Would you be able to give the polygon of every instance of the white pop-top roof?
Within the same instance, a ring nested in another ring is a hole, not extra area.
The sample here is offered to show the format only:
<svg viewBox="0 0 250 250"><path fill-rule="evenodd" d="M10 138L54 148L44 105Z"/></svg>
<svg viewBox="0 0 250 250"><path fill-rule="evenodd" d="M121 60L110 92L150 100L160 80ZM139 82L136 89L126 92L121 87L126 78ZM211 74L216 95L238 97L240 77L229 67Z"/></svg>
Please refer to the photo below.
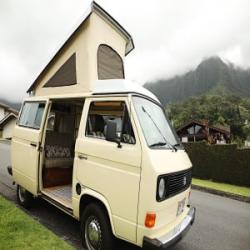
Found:
<svg viewBox="0 0 250 250"><path fill-rule="evenodd" d="M150 98L160 103L160 102L156 96L151 92L145 88L136 83L129 80L123 79L114 79L110 80L97 80L95 83L94 87L93 94L101 94L130 93L136 93L141 94Z"/></svg>
<svg viewBox="0 0 250 250"><path fill-rule="evenodd" d="M50 59L47 65L46 66L36 78L33 83L26 92L28 93L32 91L36 88L37 84L39 81L40 76L44 74L49 67L50 67L52 62L56 59L56 57L63 49L68 44L70 40L80 27L87 21L89 16L93 13L97 14L100 17L107 23L113 27L126 41L125 51L125 55L129 54L134 48L134 43L132 38L130 34L112 17L101 7L95 2L93 1L89 6L85 12L78 21L72 30L68 34L66 37L67 39L50 55Z"/></svg>

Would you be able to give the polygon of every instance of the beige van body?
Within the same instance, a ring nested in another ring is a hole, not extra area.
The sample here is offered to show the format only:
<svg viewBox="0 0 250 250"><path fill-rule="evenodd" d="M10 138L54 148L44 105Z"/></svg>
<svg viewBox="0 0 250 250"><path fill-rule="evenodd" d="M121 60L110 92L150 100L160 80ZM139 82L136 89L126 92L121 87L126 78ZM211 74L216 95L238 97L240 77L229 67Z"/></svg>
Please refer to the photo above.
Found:
<svg viewBox="0 0 250 250"><path fill-rule="evenodd" d="M85 248L92 250L108 250L115 249L112 238L116 237L141 247L149 248L164 249L181 239L195 219L195 209L190 207L189 201L191 182L191 163L169 122L159 101L153 94L142 87L124 79L123 59L134 47L132 39L126 31L98 5L93 2L90 9L85 15L83 20L37 78L28 91L31 96L24 101L12 138L12 173L17 186L18 203L28 208L34 197L41 197L81 222L82 241Z"/></svg>
<svg viewBox="0 0 250 250"><path fill-rule="evenodd" d="M160 239L179 228L176 233L181 232L181 223L188 219L190 224L194 217L189 215L190 211L189 202L190 184L173 197L160 202L156 201L157 180L159 176L191 169L191 164L186 152L182 149L161 148L155 149L149 147L146 141L132 101L135 90L130 90L131 94L122 93L122 87L120 93L114 94L106 94L67 95L44 97L30 97L24 102L33 102L37 101L46 102L46 106L40 129L36 130L16 125L12 142L12 162L14 179L17 183L35 196L41 196L80 221L81 204L85 197L93 197L104 205L108 213L113 234L117 237L130 242L139 246L143 246L143 242L146 236L150 239ZM66 203L58 197L51 198L47 190L42 187L42 167L45 130L51 101L60 100L84 100L84 107L82 112L80 125L75 145L75 149L72 184L72 192L71 203ZM136 143L132 145L123 143L120 149L115 142L88 137L85 133L89 108L92 102L113 102L125 102L128 108ZM145 220L147 213L156 213L155 225L152 229L145 226ZM181 214L177 215L178 206L184 199L184 206ZM138 92L135 94L156 103L156 101ZM81 194L77 193L77 184L81 184ZM117 85L124 80L116 80ZM35 147L30 144L35 144Z"/></svg>

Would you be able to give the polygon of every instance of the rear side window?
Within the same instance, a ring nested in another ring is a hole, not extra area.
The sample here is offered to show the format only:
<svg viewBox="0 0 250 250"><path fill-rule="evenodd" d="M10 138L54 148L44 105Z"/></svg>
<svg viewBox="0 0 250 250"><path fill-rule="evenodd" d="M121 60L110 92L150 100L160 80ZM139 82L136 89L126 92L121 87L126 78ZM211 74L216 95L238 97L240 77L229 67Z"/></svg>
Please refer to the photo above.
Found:
<svg viewBox="0 0 250 250"><path fill-rule="evenodd" d="M108 120L116 121L117 126L117 138L120 138L121 142L131 144L135 144L135 138L134 134L127 109L125 102L115 101L100 101L96 102L92 102L90 106L87 122L86 133L87 136L102 139L106 139L106 125Z"/></svg>
<svg viewBox="0 0 250 250"><path fill-rule="evenodd" d="M45 103L43 102L25 102L20 116L18 125L35 129L39 129L41 124L42 119L45 106Z"/></svg>

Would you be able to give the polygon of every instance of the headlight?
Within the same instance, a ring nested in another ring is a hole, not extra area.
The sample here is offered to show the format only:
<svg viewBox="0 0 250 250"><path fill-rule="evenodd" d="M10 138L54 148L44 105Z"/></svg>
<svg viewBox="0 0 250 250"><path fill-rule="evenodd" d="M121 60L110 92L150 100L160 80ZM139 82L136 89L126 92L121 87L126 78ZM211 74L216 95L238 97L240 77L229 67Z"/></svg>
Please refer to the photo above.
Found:
<svg viewBox="0 0 250 250"><path fill-rule="evenodd" d="M166 191L165 179L163 178L161 178L158 185L158 197L161 199L163 199Z"/></svg>

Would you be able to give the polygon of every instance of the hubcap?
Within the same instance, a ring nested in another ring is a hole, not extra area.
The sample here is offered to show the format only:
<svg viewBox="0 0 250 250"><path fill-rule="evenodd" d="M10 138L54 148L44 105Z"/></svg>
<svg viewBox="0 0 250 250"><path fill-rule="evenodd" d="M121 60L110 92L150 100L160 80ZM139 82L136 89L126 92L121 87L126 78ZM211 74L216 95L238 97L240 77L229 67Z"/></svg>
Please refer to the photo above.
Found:
<svg viewBox="0 0 250 250"><path fill-rule="evenodd" d="M19 195L19 198L22 203L25 202L25 189L20 186L19 187L19 193L18 191Z"/></svg>
<svg viewBox="0 0 250 250"><path fill-rule="evenodd" d="M99 222L98 223L98 219L92 216L88 218L85 224L85 239L87 247L90 250L98 250L101 248L102 234Z"/></svg>

